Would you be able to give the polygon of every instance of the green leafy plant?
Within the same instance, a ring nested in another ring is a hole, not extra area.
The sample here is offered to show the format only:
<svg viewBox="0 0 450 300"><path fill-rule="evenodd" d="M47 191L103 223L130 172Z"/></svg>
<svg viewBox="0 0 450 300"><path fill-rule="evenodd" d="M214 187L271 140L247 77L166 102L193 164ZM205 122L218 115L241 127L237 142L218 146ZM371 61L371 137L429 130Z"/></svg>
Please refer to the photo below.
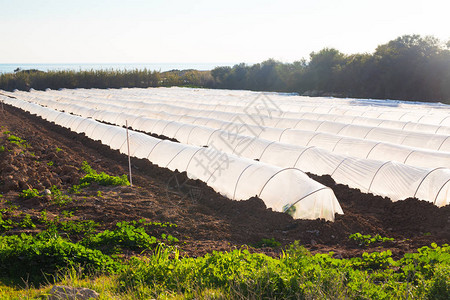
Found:
<svg viewBox="0 0 450 300"><path fill-rule="evenodd" d="M136 222L137 221L133 221L127 222L130 224L136 226L140 226L157 227L164 228L169 227L169 228L173 227L177 227L177 225L173 223L167 222L148 222L144 219L141 219Z"/></svg>
<svg viewBox="0 0 450 300"><path fill-rule="evenodd" d="M114 230L106 230L91 237L83 241L83 244L91 248L100 249L110 252L115 252L122 248L134 250L143 250L153 248L161 242L155 236L151 236L146 232L144 227L136 227L128 222L118 222ZM174 243L178 242L178 239L170 235L163 234L161 237L166 243Z"/></svg>
<svg viewBox="0 0 450 300"><path fill-rule="evenodd" d="M30 282L42 282L51 278L51 275L55 275L58 270L72 266L78 267L88 271L96 270L98 272L111 272L117 269L117 263L110 257L97 250L89 249L80 244L73 243L64 239L60 236L44 232L35 236L23 234L19 236L0 236L0 273L18 281L22 278L28 278Z"/></svg>
<svg viewBox="0 0 450 300"><path fill-rule="evenodd" d="M61 213L64 217L69 218L73 217L74 214L73 211L69 211L63 210Z"/></svg>
<svg viewBox="0 0 450 300"><path fill-rule="evenodd" d="M53 166L54 165L53 161L49 161L51 162L47 162L48 167L49 166Z"/></svg>
<svg viewBox="0 0 450 300"><path fill-rule="evenodd" d="M22 191L19 195L20 198L24 199L28 199L36 197L39 197L39 191L36 189L25 189L27 190L22 190Z"/></svg>
<svg viewBox="0 0 450 300"><path fill-rule="evenodd" d="M8 212L10 213L15 211L19 208L18 207L17 205L11 205L11 204L8 200L6 204L10 204L9 205L7 208L0 209L0 212Z"/></svg>
<svg viewBox="0 0 450 300"><path fill-rule="evenodd" d="M0 213L0 232L4 232L9 230L15 227L13 226L15 225L13 221L9 219L3 219L2 215Z"/></svg>
<svg viewBox="0 0 450 300"><path fill-rule="evenodd" d="M80 186L82 185L86 186L94 182L98 183L98 184L107 186L108 185L115 185L117 186L122 185L126 186L130 184L125 174L121 176L112 176L107 174L103 172L99 173L93 169L91 167L85 160L82 165L82 170L87 174L80 179Z"/></svg>
<svg viewBox="0 0 450 300"><path fill-rule="evenodd" d="M256 243L252 245L253 247L257 248L268 247L277 248L281 246L281 243L275 240L275 238L272 238L268 239L264 238L262 239Z"/></svg>
<svg viewBox="0 0 450 300"><path fill-rule="evenodd" d="M92 236L95 232L99 224L91 220L76 220L60 221L58 218L53 221L46 223L48 232L56 232L59 234L63 234L71 238L77 238L82 237L84 238Z"/></svg>
<svg viewBox="0 0 450 300"><path fill-rule="evenodd" d="M356 233L349 236L349 239L356 241L360 247L362 246L366 246L379 242L383 243L385 242L394 241L394 239L392 238L382 237L378 234L372 237L371 235L363 235L360 233Z"/></svg>
<svg viewBox="0 0 450 300"><path fill-rule="evenodd" d="M84 188L90 185L90 183L86 183L88 182L81 184L77 185L73 185L69 190L69 193L78 194L80 194L83 188Z"/></svg>
<svg viewBox="0 0 450 300"><path fill-rule="evenodd" d="M94 234L96 230L100 225L92 220L71 220L61 221L59 216L56 216L53 220L49 219L46 211L42 211L39 220L40 223L44 225L46 231L50 233L59 235L63 235L71 239L73 238L76 239L85 238L90 236ZM72 212L63 211L63 216L71 216Z"/></svg>
<svg viewBox="0 0 450 300"><path fill-rule="evenodd" d="M69 196L63 193L57 186L53 185L51 188L51 193L53 202L58 205L61 206L62 206L74 200Z"/></svg>
<svg viewBox="0 0 450 300"><path fill-rule="evenodd" d="M11 219L3 219L2 215L0 215L0 232L5 232L12 229L17 228L22 228L35 229L36 227L30 215L29 214L25 214L21 221L20 219L15 221Z"/></svg>
<svg viewBox="0 0 450 300"><path fill-rule="evenodd" d="M20 223L19 226L23 228L27 228L32 229L36 228L36 226L33 222L30 215L28 214L27 213Z"/></svg>
<svg viewBox="0 0 450 300"><path fill-rule="evenodd" d="M20 147L25 147L25 148L29 146L26 141L26 140L23 139L14 135L9 135L7 139L10 143L18 145Z"/></svg>
<svg viewBox="0 0 450 300"><path fill-rule="evenodd" d="M283 207L283 212L284 212L292 216L294 216L296 211L296 209L295 205L290 205L288 204Z"/></svg>
<svg viewBox="0 0 450 300"><path fill-rule="evenodd" d="M392 252L389 250L381 252L365 253L362 254L362 258L355 258L351 260L353 266L357 268L369 270L384 269L394 264L394 260L392 258Z"/></svg>
<svg viewBox="0 0 450 300"><path fill-rule="evenodd" d="M403 279L409 279L416 283L419 278L418 274L424 276L428 279L432 277L434 273L434 266L441 264L450 265L450 245L445 244L440 247L436 244L432 242L431 247L426 246L419 248L416 253L406 253L403 258L399 262L403 274Z"/></svg>
<svg viewBox="0 0 450 300"><path fill-rule="evenodd" d="M39 221L43 223L46 223L48 220L48 214L46 210L44 210L40 212L40 217Z"/></svg>

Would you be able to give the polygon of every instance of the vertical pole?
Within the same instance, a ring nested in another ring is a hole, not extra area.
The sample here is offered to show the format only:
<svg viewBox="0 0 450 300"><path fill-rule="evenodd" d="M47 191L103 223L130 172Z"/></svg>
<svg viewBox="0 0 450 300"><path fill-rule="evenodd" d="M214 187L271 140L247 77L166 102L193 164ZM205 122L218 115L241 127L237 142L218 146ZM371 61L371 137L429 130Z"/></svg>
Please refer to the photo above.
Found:
<svg viewBox="0 0 450 300"><path fill-rule="evenodd" d="M129 172L130 185L131 187L133 186L132 181L132 175L131 166L130 151L129 138L128 127L128 123L126 119L126 128L127 140L128 156Z"/></svg>

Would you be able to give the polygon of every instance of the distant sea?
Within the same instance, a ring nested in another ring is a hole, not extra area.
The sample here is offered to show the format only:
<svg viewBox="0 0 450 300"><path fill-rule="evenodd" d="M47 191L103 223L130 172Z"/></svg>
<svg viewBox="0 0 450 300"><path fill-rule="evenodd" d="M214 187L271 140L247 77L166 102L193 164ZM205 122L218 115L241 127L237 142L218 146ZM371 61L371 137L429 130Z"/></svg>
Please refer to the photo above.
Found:
<svg viewBox="0 0 450 300"><path fill-rule="evenodd" d="M43 71L56 70L73 70L77 71L84 70L126 70L145 69L153 71L167 71L176 69L181 70L189 69L204 70L211 70L218 66L232 66L236 63L67 63L45 64L21 63L12 63L8 64L0 64L0 73L11 73L18 68L23 69L21 70L35 69Z"/></svg>

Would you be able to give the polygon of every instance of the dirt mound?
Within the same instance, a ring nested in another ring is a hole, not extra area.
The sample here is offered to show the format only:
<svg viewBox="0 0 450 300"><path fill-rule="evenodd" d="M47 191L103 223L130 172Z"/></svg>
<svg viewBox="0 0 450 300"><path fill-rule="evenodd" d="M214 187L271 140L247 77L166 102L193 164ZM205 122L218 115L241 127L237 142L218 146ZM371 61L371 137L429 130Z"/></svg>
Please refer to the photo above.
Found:
<svg viewBox="0 0 450 300"><path fill-rule="evenodd" d="M7 200L28 213L37 215L43 210L56 214L64 210L73 210L78 218L94 220L101 223L103 228L110 228L118 221L144 218L150 221L171 222L178 225L175 235L181 240L187 242L182 247L187 255L196 256L215 250L227 250L244 245L254 244L264 238L274 238L285 245L298 240L314 252L334 251L343 257L358 255L365 251L389 249L397 256L434 242L440 244L450 242L450 206L439 208L427 202L411 199L393 203L389 199L364 193L335 183L330 176L310 176L333 189L344 211L345 215L337 215L335 223L322 220L294 220L289 215L271 211L258 197L243 201L232 201L216 193L202 182L190 180L184 174L157 167L146 160L132 159L134 187L106 187L94 186L86 190L82 195L74 196L74 201L62 207L41 199L25 201L17 197L20 190L28 188L44 189L54 185L62 189L69 189L83 174L79 167L86 160L94 169L115 175L127 174L127 157L97 142L31 115L13 107L5 105L5 112L0 117L1 132L0 142L6 149L0 153L0 191L4 196L3 207ZM396 238L394 242L361 248L347 236L357 232ZM25 147L7 142L5 131L24 139L29 146ZM271 255L279 255L281 248L264 248L259 250Z"/></svg>

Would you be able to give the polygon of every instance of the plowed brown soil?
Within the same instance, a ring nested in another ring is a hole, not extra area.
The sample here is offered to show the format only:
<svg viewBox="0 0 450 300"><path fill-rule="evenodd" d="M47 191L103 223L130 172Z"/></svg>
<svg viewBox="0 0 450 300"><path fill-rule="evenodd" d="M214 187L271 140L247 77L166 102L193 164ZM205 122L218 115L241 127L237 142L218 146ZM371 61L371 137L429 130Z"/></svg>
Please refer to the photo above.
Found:
<svg viewBox="0 0 450 300"><path fill-rule="evenodd" d="M344 211L345 215L337 215L334 223L321 220L294 220L288 215L268 210L260 199L254 198L244 201L233 201L219 195L201 182L188 180L184 175L154 166L148 161L132 159L134 187L111 187L93 186L79 195L73 195L74 201L61 207L51 202L46 197L23 200L18 197L20 191L27 188L43 189L55 185L64 190L70 188L84 173L79 169L83 161L87 161L94 169L114 175L126 174L128 166L127 157L79 134L74 133L15 108L6 105L0 115L0 144L6 148L0 154L0 193L4 195L0 200L0 208L16 205L25 213L37 217L41 211L46 210L50 217L60 214L62 210L73 211L76 219L93 219L102 224L102 229L111 228L119 221L144 218L150 221L172 222L179 226L170 233L186 243L179 244L186 255L197 256L216 250L228 251L234 248L256 243L263 238L275 238L284 246L297 240L313 252L335 251L337 257L350 257L359 255L365 251L379 251L390 249L396 257L434 242L439 244L450 243L450 206L439 208L428 202L410 199L393 203L389 199L364 193L336 183L328 176L310 176L333 189ZM394 242L380 243L364 248L359 247L355 242L349 239L349 235L357 232L395 238ZM30 146L25 150L6 141L5 131L25 139ZM255 249L271 255L278 255L283 248L268 248Z"/></svg>

